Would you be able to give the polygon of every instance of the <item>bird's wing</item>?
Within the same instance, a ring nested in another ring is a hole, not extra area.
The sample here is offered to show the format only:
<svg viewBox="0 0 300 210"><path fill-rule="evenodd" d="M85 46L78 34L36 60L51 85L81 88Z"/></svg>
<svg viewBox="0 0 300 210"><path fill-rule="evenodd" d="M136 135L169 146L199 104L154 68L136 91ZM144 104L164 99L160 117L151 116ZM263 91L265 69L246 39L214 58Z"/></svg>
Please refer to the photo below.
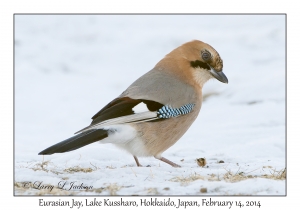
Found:
<svg viewBox="0 0 300 210"><path fill-rule="evenodd" d="M117 98L112 101L108 104L92 117L92 121L93 120L89 126L75 133L77 133L92 129L97 129L106 126L114 124L134 123L139 122L157 120L164 120L158 118L157 111L164 106L163 104L153 101L141 99L132 99L128 97L120 97L122 98ZM144 106L144 110L138 110L143 104Z"/></svg>
<svg viewBox="0 0 300 210"><path fill-rule="evenodd" d="M93 121L89 126L82 129L76 133L82 132L93 129L102 129L106 126L129 123L134 123L150 121L166 120L169 118L176 117L190 113L193 109L195 105L194 103L188 103L182 106L177 108L173 108L167 105L164 105L158 102L142 99L132 99L128 97L123 97L121 98L116 98L102 109L96 114L92 117ZM143 104L145 105L145 110L141 110L137 109Z"/></svg>

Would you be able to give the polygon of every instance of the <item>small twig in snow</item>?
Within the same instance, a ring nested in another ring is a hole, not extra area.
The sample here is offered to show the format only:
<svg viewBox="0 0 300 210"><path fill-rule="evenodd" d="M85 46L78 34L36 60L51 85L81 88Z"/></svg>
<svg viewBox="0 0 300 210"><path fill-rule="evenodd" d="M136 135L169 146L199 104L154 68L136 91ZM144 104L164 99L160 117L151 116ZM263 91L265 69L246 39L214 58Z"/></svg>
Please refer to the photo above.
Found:
<svg viewBox="0 0 300 210"><path fill-rule="evenodd" d="M99 168L97 167L90 162L90 164L94 167L95 167L96 170Z"/></svg>
<svg viewBox="0 0 300 210"><path fill-rule="evenodd" d="M131 167L131 169L136 177L137 177L137 176L133 169Z"/></svg>

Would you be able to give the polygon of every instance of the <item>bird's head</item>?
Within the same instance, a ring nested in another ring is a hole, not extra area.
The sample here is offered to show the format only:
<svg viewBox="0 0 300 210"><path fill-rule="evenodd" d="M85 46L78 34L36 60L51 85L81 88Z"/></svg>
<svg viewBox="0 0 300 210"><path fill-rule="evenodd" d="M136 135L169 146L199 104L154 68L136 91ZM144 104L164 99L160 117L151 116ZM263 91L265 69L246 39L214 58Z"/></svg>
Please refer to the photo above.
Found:
<svg viewBox="0 0 300 210"><path fill-rule="evenodd" d="M179 57L184 60L185 66L188 66L188 69L184 68L185 70L190 72L196 81L201 87L207 81L212 78L215 78L220 81L224 83L228 83L228 80L226 76L222 71L223 67L223 62L218 52L214 48L207 44L201 41L196 40L189 42L184 44L172 51L169 55Z"/></svg>

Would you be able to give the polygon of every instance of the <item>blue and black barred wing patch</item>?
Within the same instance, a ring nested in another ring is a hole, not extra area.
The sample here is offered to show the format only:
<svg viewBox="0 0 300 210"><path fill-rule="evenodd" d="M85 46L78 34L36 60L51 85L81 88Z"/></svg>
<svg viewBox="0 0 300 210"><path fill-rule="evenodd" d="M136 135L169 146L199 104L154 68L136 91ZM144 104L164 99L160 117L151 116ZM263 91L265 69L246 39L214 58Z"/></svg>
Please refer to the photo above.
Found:
<svg viewBox="0 0 300 210"><path fill-rule="evenodd" d="M184 115L190 113L193 109L195 105L196 104L190 103L185 105L184 105L179 108L172 108L166 105L161 108L157 111L157 114L158 118L163 119L167 119L173 117L178 117L176 116Z"/></svg>

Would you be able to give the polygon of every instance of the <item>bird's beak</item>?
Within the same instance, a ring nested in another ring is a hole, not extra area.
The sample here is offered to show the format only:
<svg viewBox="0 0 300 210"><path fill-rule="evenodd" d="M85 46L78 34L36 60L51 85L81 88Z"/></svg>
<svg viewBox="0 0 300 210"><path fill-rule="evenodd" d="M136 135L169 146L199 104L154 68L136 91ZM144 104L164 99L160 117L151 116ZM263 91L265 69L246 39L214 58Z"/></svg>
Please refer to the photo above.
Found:
<svg viewBox="0 0 300 210"><path fill-rule="evenodd" d="M213 77L214 77L218 80L224 83L228 83L228 80L225 74L221 71L219 72L215 70L215 69L210 66L211 69L209 71Z"/></svg>

